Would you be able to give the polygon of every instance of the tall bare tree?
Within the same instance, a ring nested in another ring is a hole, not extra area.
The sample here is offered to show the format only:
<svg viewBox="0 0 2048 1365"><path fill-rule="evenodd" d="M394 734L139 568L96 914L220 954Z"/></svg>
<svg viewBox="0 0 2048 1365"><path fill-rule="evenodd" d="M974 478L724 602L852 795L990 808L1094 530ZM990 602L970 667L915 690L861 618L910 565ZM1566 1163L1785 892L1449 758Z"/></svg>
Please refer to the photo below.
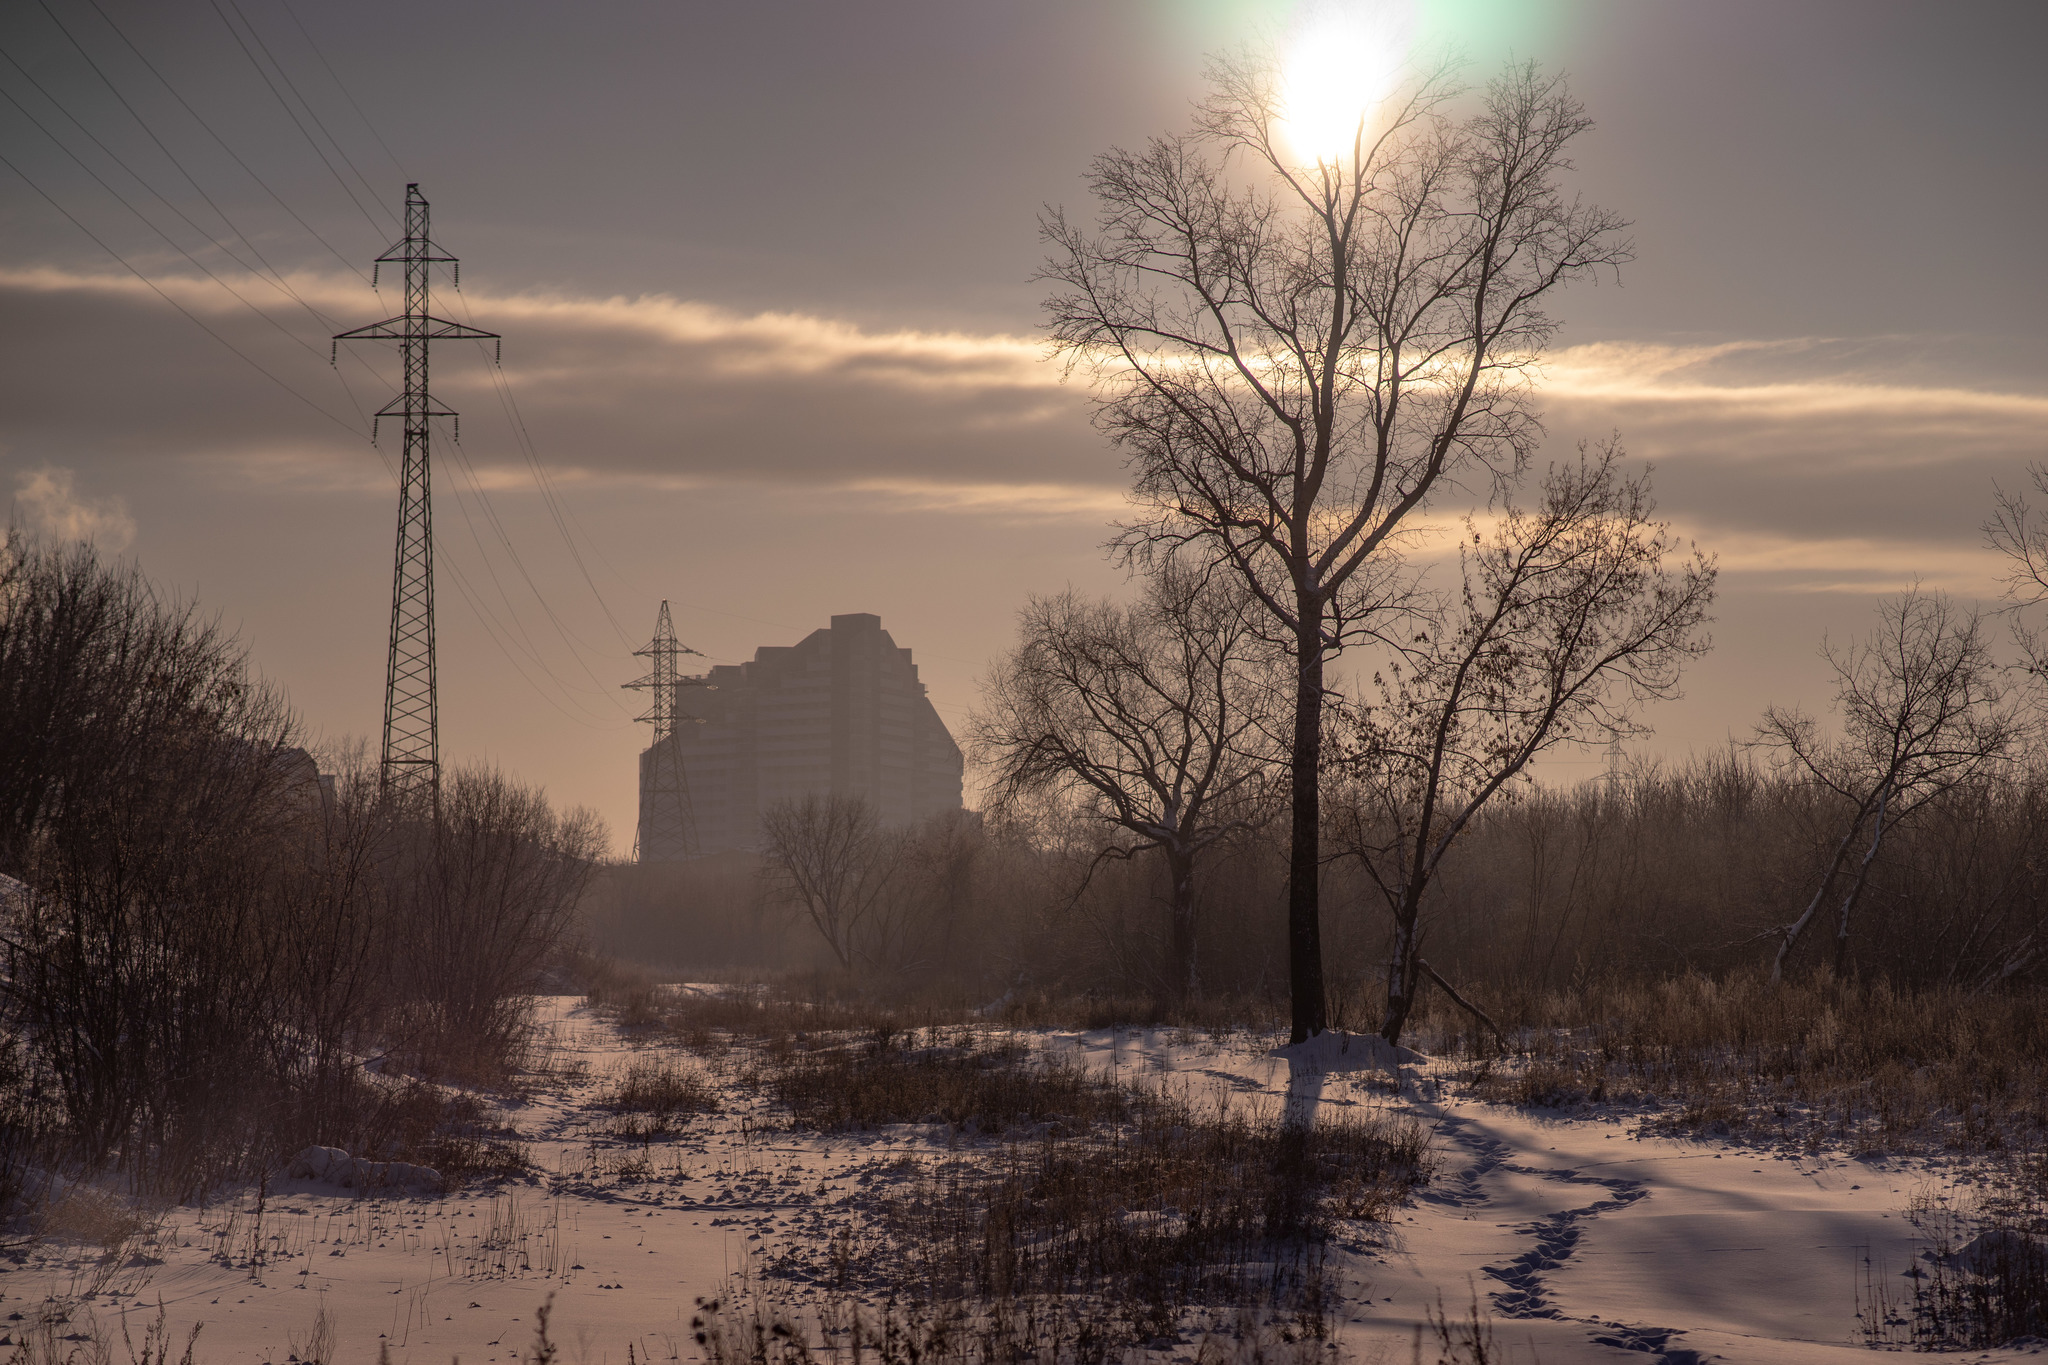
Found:
<svg viewBox="0 0 2048 1365"><path fill-rule="evenodd" d="M2010 757L2022 739L2021 715L1993 657L1979 613L1959 607L1944 594L1915 589L1879 603L1879 625L1868 637L1842 648L1824 641L1821 652L1835 674L1841 735L1825 735L1815 719L1797 710L1769 708L1753 742L1777 755L1789 769L1840 797L1849 816L1811 898L1798 918L1763 935L1778 940L1771 978L1781 980L1787 961L1838 886L1848 882L1837 912L1836 969L1846 965L1853 915L1885 836L1899 823L1942 794L1988 774ZM1859 860L1854 846L1867 829L1869 837Z"/></svg>
<svg viewBox="0 0 2048 1365"><path fill-rule="evenodd" d="M1150 581L1143 599L1127 607L1066 594L1033 599L1020 615L1020 643L994 666L969 729L977 760L991 769L997 809L1031 797L1053 797L1105 834L1089 866L1157 850L1166 866L1172 966L1167 988L1178 996L1199 990L1197 863L1221 841L1258 823L1268 815L1276 715L1272 650L1257 635L1254 602L1234 578L1213 581L1171 567Z"/></svg>
<svg viewBox="0 0 2048 1365"><path fill-rule="evenodd" d="M1140 510L1115 545L1140 563L1182 554L1236 571L1261 603L1297 666L1290 759L1292 819L1288 927L1293 1036L1300 1040L1326 1026L1318 879L1325 662L1349 640L1378 626L1385 603L1376 567L1411 515L1460 472L1505 476L1520 467L1538 434L1531 371L1555 327L1540 305L1553 288L1628 257L1621 219L1568 197L1559 185L1569 146L1591 122L1560 80L1517 66L1487 87L1474 113L1456 115L1450 80L1432 76L1359 123L1346 153L1307 165L1286 146L1282 81L1272 60L1220 62L1192 131L1098 157L1088 179L1100 213L1094 230L1048 212L1049 331L1058 350L1094 375L1099 424L1126 453Z"/></svg>
<svg viewBox="0 0 2048 1365"><path fill-rule="evenodd" d="M1461 833L1543 753L1561 744L1646 732L1638 716L1643 704L1676 694L1682 667L1709 647L1702 629L1714 594L1716 566L1695 548L1671 568L1664 562L1678 547L1666 524L1656 520L1647 476L1623 477L1617 441L1548 471L1535 509L1508 508L1490 536L1471 529L1462 550L1463 592L1429 612L1430 622L1402 645L1399 665L1382 676L1383 704L1351 714L1335 822L1344 851L1359 861L1394 919L1381 1035L1398 1043L1425 977L1435 980L1461 1004L1475 1010L1422 957L1422 911L1426 892Z"/></svg>
<svg viewBox="0 0 2048 1365"><path fill-rule="evenodd" d="M893 907L887 899L898 871L905 833L882 827L871 803L858 796L814 794L773 802L763 811L763 869L773 893L810 921L844 969L864 957L870 922L885 916Z"/></svg>

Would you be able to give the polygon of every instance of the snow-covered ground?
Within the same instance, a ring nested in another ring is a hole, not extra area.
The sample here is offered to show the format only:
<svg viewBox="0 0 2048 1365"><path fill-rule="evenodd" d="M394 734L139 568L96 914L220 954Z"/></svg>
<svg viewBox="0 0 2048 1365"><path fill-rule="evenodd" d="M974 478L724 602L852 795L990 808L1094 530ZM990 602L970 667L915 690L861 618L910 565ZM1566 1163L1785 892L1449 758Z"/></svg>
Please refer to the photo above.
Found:
<svg viewBox="0 0 2048 1365"><path fill-rule="evenodd" d="M690 1325L697 1297L720 1294L733 1275L857 1223L871 1191L948 1152L957 1135L917 1125L857 1136L790 1133L755 1099L728 1091L721 1110L642 1150L597 1139L610 1117L594 1103L643 1051L568 996L542 1002L559 1031L557 1062L581 1062L583 1075L506 1110L536 1162L539 1179L438 1197L366 1195L310 1180L282 1179L219 1205L170 1210L156 1234L113 1265L98 1264L99 1247L43 1242L19 1264L0 1259L0 1324L17 1343L41 1316L68 1315L57 1334L130 1331L138 1346L161 1301L179 1349L192 1324L203 1323L195 1359L232 1365L303 1358L322 1312L334 1339L327 1360L446 1362L512 1362L531 1344L537 1308L552 1300L552 1337L574 1363L697 1358ZM1376 1041L1327 1037L1289 1057L1250 1041L1218 1042L1164 1029L1035 1034L1036 1043L1131 1080L1208 1092L1271 1107L1397 1105L1434 1128L1439 1176L1390 1222L1342 1243L1333 1255L1340 1341L1358 1360L1406 1360L1415 1327L1438 1301L1457 1315L1475 1295L1513 1358L1549 1362L1827 1362L1866 1350L1860 1319L1872 1283L1895 1283L1923 1245L1905 1215L1909 1200L1948 1192L1947 1172L1923 1161L1792 1155L1647 1135L1633 1119L1604 1113L1556 1119L1463 1099L1425 1062L1402 1065L1398 1090ZM1969 1356L1995 1362L2031 1354L2024 1348Z"/></svg>

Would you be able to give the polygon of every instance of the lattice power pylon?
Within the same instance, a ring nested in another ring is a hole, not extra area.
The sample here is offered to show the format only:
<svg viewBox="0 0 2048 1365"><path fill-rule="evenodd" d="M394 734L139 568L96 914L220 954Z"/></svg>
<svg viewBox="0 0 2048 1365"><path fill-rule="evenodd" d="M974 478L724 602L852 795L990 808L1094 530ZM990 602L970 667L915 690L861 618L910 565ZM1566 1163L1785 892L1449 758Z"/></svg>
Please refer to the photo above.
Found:
<svg viewBox="0 0 2048 1365"><path fill-rule="evenodd" d="M622 687L652 693L650 708L636 719L653 725L653 742L642 761L639 823L634 856L641 862L680 860L694 851L694 829L676 732L679 715L678 695L680 688L698 681L680 676L678 657L699 652L679 644L673 630L668 601L661 602L654 639L634 655L651 660L648 674Z"/></svg>
<svg viewBox="0 0 2048 1365"><path fill-rule="evenodd" d="M402 417L404 438L380 768L380 791L387 799L425 796L437 806L440 780L431 508L430 428L433 417L457 417L431 397L428 380L430 341L436 339L499 339L499 335L433 316L430 310L430 268L437 263L456 267L456 259L432 243L429 230L429 207L416 184L407 184L404 239L378 258L377 263L403 264L405 272L405 313L337 335L334 340L378 339L398 341L404 372L404 391L375 415Z"/></svg>

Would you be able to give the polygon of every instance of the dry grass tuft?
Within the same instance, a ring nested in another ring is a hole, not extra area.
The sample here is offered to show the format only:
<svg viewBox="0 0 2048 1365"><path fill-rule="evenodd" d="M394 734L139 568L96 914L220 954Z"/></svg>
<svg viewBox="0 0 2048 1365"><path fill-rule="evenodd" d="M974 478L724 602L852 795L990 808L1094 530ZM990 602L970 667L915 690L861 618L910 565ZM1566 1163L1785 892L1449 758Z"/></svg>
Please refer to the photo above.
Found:
<svg viewBox="0 0 2048 1365"><path fill-rule="evenodd" d="M477 1184L524 1178L536 1170L528 1148L479 1095L413 1081L383 1097L354 1134L342 1134L333 1144L372 1160L402 1160L429 1167L441 1174L450 1192Z"/></svg>
<svg viewBox="0 0 2048 1365"><path fill-rule="evenodd" d="M1130 1093L1068 1061L1040 1056L1014 1043L981 1044L963 1033L959 1043L899 1049L888 1034L860 1044L775 1055L750 1075L804 1127L821 1130L864 1129L899 1123L948 1123L955 1131L1002 1132L1025 1125L1058 1124L1080 1129L1127 1118L1132 1102Z"/></svg>
<svg viewBox="0 0 2048 1365"><path fill-rule="evenodd" d="M581 982L586 1004L607 1017L624 1031L642 1031L659 1027L664 1023L665 1009L675 994L658 983L650 971L613 959L585 955L573 963L573 975Z"/></svg>
<svg viewBox="0 0 2048 1365"><path fill-rule="evenodd" d="M1866 1260L1858 1289L1859 1313L1867 1345L1931 1352L2001 1347L2023 1338L2048 1335L2048 1191L2044 1191L2041 1161L2021 1162L2018 1179L1993 1190L1957 1195L1923 1190L1912 1199L1906 1215L1931 1245L1901 1273Z"/></svg>
<svg viewBox="0 0 2048 1365"><path fill-rule="evenodd" d="M1190 1365L1339 1365L1349 1358L1340 1343L1301 1321L1243 1309L1215 1315L1173 1338L1132 1343L1127 1328L1100 1301L1046 1298L1008 1306L955 1302L927 1307L892 1295L877 1308L834 1295L801 1309L750 1286L743 1286L719 1299L698 1299L691 1329L708 1365L812 1365L819 1360L873 1359L876 1365L1129 1365L1136 1344L1143 1359L1167 1358ZM1479 1310L1476 1297L1467 1316L1453 1317L1439 1308L1428 1316L1433 1365L1502 1365L1509 1357L1495 1346L1491 1324ZM1418 1331L1413 1359L1421 1365L1425 1341Z"/></svg>
<svg viewBox="0 0 2048 1365"><path fill-rule="evenodd" d="M35 1219L35 1230L39 1236L69 1239L97 1245L111 1253L155 1225L154 1220L137 1209L130 1201L103 1190L86 1186L75 1185L39 1212Z"/></svg>
<svg viewBox="0 0 2048 1365"><path fill-rule="evenodd" d="M644 1142L671 1133L688 1115L717 1112L718 1098L703 1076L675 1058L634 1061L620 1078L615 1088L598 1102L618 1115L609 1129L610 1136Z"/></svg>
<svg viewBox="0 0 2048 1365"><path fill-rule="evenodd" d="M537 1169L528 1148L522 1143L500 1138L455 1134L437 1136L420 1145L410 1159L419 1164L430 1166L442 1176L448 1190L454 1191L482 1182L494 1182L525 1177Z"/></svg>
<svg viewBox="0 0 2048 1365"><path fill-rule="evenodd" d="M1491 1041L1445 1025L1438 1045L1479 1060L1470 1075L1484 1098L1548 1108L1607 1101L1657 1106L1664 1128L1860 1150L1938 1148L1983 1155L2040 1149L2048 1139L2048 1017L2032 992L2003 994L1949 988L1900 991L1886 984L1818 977L1773 986L1759 969L1722 978L1686 976L1656 982L1611 984L1513 1001L1501 1012L1519 1022L1527 1060L1519 1067L1499 1066Z"/></svg>
<svg viewBox="0 0 2048 1365"><path fill-rule="evenodd" d="M1278 1001L1264 996L1222 995L1170 1002L1152 995L1014 990L996 1001L979 1003L955 987L897 988L885 994L847 978L811 972L727 983L708 989L660 985L641 969L602 960L583 969L587 1002L629 1030L664 1029L694 1052L711 1057L750 1042L785 1049L806 1038L850 1034L888 1039L936 1029L986 1027L1089 1030L1123 1026L1166 1026L1218 1035L1248 1031L1271 1032L1284 1027L1285 1010Z"/></svg>

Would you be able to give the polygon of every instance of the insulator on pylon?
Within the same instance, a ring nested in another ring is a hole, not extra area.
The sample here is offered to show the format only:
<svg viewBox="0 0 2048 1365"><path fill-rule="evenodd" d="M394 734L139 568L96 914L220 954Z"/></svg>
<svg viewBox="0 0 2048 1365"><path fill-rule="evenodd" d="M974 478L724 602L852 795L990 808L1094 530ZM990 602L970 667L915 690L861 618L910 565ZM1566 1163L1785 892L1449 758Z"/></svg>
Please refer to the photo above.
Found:
<svg viewBox="0 0 2048 1365"><path fill-rule="evenodd" d="M373 447L377 445L380 418L373 416L373 422L372 441Z"/></svg>
<svg viewBox="0 0 2048 1365"><path fill-rule="evenodd" d="M372 286L373 290L377 289L380 272L380 264L373 262Z"/></svg>

